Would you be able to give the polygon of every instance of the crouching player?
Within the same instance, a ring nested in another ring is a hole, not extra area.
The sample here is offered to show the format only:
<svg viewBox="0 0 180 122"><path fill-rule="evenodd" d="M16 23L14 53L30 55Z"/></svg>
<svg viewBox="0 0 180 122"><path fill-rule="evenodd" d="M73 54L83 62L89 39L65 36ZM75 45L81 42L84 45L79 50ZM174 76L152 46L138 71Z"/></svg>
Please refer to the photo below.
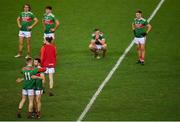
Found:
<svg viewBox="0 0 180 122"><path fill-rule="evenodd" d="M89 49L94 53L95 57L95 58L100 59L100 53L102 50L103 54L103 57L105 57L107 49L107 46L106 41L104 37L104 35L99 29L95 29L93 34L92 35L92 39L89 45Z"/></svg>
<svg viewBox="0 0 180 122"><path fill-rule="evenodd" d="M35 75L31 76L31 79L32 77L35 81L35 87L34 92L35 90L34 94L35 92L34 108L35 110L33 111L37 114L35 114L38 119L40 118L41 104L41 97L43 93L43 87L45 83L45 78L44 73L40 72L42 73L39 73ZM41 64L41 62L39 58L35 58L37 59L34 59L34 67L37 68L41 68L40 62Z"/></svg>
<svg viewBox="0 0 180 122"><path fill-rule="evenodd" d="M43 68L35 68L31 65L33 65L33 61L32 58L27 58L26 63L27 65L26 66L22 68L22 72L24 76L24 78L19 78L15 81L18 83L19 83L23 81L24 81L22 92L22 98L19 104L17 116L19 118L21 118L21 112L24 104L26 100L27 95L29 100L28 111L28 118L31 118L32 116L33 109L34 95L34 79L31 78L31 77L39 72L43 72L47 69Z"/></svg>

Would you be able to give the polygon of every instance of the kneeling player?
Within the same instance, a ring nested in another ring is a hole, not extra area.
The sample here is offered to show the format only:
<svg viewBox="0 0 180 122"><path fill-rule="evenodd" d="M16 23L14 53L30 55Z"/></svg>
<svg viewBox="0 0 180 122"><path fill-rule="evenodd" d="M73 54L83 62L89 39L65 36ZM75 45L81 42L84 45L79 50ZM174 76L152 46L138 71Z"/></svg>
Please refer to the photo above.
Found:
<svg viewBox="0 0 180 122"><path fill-rule="evenodd" d="M95 29L93 34L92 35L92 39L89 45L89 49L94 53L95 57L95 58L100 59L100 52L102 51L103 52L103 56L104 58L107 50L107 46L106 41L103 34L99 29Z"/></svg>

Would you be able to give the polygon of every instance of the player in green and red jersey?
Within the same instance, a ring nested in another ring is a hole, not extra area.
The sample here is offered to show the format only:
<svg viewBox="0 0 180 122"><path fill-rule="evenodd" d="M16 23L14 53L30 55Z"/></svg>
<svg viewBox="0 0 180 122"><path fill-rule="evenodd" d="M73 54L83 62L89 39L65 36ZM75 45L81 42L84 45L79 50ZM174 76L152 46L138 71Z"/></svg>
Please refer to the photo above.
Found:
<svg viewBox="0 0 180 122"><path fill-rule="evenodd" d="M29 99L28 113L29 111L28 118L31 118L32 117L33 107L34 94L35 84L35 80L33 79L33 75L35 75L40 72L43 72L47 69L43 68L35 68L31 65L33 65L33 61L32 58L27 58L26 63L28 65L22 68L22 72L24 76L24 78L19 78L15 81L18 83L22 82L24 80L22 92L22 98L19 104L17 116L19 118L21 118L21 112L24 104L26 100L27 95Z"/></svg>
<svg viewBox="0 0 180 122"><path fill-rule="evenodd" d="M51 6L47 6L45 9L45 13L43 17L42 23L44 28L44 39L47 37L52 37L53 38L52 42L54 45L55 33L56 29L59 27L60 23L59 21L52 12L52 7Z"/></svg>
<svg viewBox="0 0 180 122"><path fill-rule="evenodd" d="M145 53L145 43L147 34L149 33L152 27L148 22L146 19L142 18L142 11L138 10L136 13L136 18L135 18L133 23L132 24L132 29L134 33L135 38L134 39L135 44L137 45L138 59L137 63L142 63L140 64L144 65Z"/></svg>
<svg viewBox="0 0 180 122"><path fill-rule="evenodd" d="M27 56L24 58L29 58L30 56L30 48L31 32L32 28L38 23L38 19L35 16L30 10L31 10L31 8L29 4L25 4L23 7L24 11L20 13L20 14L17 19L17 24L20 30L19 33L19 45L18 54L15 56L13 57L18 58L22 56L22 52L24 39L27 39Z"/></svg>
<svg viewBox="0 0 180 122"><path fill-rule="evenodd" d="M39 73L34 76L31 77L34 79L35 79L35 90L34 88L35 92L35 100L34 104L35 103L34 107L36 110L35 109L36 115L36 116L39 120L40 116L41 106L41 98L43 91L43 87L45 83L45 77L44 73ZM41 63L40 65L41 61L39 58L35 58L37 59L34 59L34 67L37 68L41 68Z"/></svg>
<svg viewBox="0 0 180 122"><path fill-rule="evenodd" d="M105 55L107 50L107 46L106 41L104 37L104 35L99 29L95 29L93 35L92 33L92 38L90 44L89 45L89 49L95 54L95 58L99 59L100 58L99 53L101 51L103 51L103 58Z"/></svg>

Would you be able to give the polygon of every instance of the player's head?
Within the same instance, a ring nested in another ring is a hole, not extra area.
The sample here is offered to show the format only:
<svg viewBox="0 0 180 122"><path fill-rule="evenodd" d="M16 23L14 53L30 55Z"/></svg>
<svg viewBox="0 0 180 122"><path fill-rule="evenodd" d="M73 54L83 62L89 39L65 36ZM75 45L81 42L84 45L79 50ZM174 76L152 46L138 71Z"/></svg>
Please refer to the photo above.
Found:
<svg viewBox="0 0 180 122"><path fill-rule="evenodd" d="M100 30L96 28L95 30L94 28L94 32L97 36L98 35L100 34Z"/></svg>
<svg viewBox="0 0 180 122"><path fill-rule="evenodd" d="M46 37L45 39L45 43L51 43L53 39L52 37Z"/></svg>
<svg viewBox="0 0 180 122"><path fill-rule="evenodd" d="M30 4L24 4L23 9L25 12L31 11L31 8Z"/></svg>
<svg viewBox="0 0 180 122"><path fill-rule="evenodd" d="M136 18L140 19L142 16L142 11L141 10L137 10L136 13Z"/></svg>
<svg viewBox="0 0 180 122"><path fill-rule="evenodd" d="M40 65L41 61L39 58L35 58L34 61L34 66L36 67Z"/></svg>
<svg viewBox="0 0 180 122"><path fill-rule="evenodd" d="M33 62L33 59L31 58L27 58L26 60L26 64L32 66Z"/></svg>
<svg viewBox="0 0 180 122"><path fill-rule="evenodd" d="M50 6L46 6L45 8L45 12L48 14L52 12L52 7Z"/></svg>

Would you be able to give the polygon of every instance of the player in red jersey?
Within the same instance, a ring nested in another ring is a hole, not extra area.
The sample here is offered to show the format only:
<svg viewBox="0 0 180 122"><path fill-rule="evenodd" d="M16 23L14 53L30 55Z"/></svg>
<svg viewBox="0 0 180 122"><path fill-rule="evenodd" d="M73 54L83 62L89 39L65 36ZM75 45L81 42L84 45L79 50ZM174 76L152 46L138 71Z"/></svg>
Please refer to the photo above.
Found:
<svg viewBox="0 0 180 122"><path fill-rule="evenodd" d="M52 92L54 82L53 77L53 76L55 72L56 62L56 53L57 55L56 47L51 43L53 39L52 37L47 37L46 36L45 40L44 44L45 43L42 47L40 53L41 65L42 67L46 67L46 69L47 69L45 73L48 74L49 78L49 96L53 96L54 94Z"/></svg>

